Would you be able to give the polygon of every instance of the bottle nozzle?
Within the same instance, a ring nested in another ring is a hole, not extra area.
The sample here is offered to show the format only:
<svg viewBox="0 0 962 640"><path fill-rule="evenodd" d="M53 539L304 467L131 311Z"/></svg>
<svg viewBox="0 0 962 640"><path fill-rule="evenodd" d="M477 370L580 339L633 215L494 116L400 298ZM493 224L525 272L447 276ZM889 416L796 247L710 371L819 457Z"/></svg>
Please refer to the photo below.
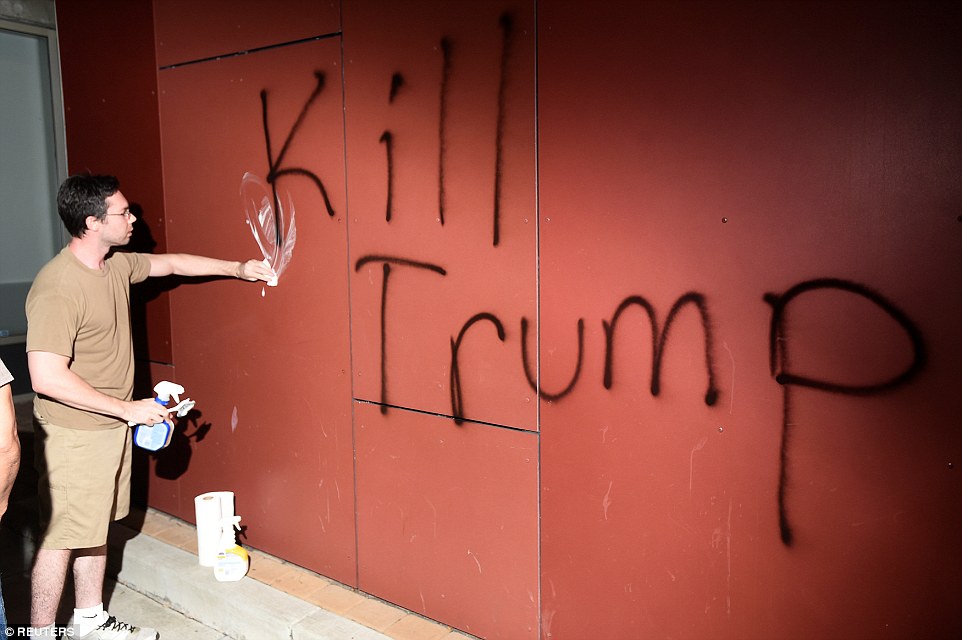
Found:
<svg viewBox="0 0 962 640"><path fill-rule="evenodd" d="M177 402L180 402L180 394L184 393L184 387L178 384L168 381L161 381L154 386L154 391L157 395L158 399L165 403L170 401L171 397Z"/></svg>

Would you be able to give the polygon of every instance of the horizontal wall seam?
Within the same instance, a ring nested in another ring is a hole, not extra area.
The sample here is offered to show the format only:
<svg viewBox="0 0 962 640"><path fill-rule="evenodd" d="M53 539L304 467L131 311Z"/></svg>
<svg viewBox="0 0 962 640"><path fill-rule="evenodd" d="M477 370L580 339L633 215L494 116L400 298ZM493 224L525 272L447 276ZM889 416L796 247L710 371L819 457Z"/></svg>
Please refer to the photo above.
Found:
<svg viewBox="0 0 962 640"><path fill-rule="evenodd" d="M172 64L159 67L160 71L175 69L181 67L229 58L237 57L274 49L308 43L341 36L342 32L338 31L332 33L314 36L282 43L278 43L236 52L228 53L187 61Z"/></svg>
<svg viewBox="0 0 962 640"><path fill-rule="evenodd" d="M392 409L411 412L426 415L438 417L444 419L455 420L453 415L435 412L397 405L383 403L376 401L363 399L354 397L352 400L357 403L367 404ZM535 434L540 436L540 431L491 422L471 419L466 417L459 418L465 423L488 426L519 432Z"/></svg>

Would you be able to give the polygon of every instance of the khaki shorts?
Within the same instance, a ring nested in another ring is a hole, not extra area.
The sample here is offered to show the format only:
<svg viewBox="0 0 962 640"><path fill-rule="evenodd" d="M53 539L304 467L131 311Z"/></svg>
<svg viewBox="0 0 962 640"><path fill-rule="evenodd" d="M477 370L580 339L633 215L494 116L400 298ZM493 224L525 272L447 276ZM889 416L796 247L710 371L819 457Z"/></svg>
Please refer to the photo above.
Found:
<svg viewBox="0 0 962 640"><path fill-rule="evenodd" d="M131 431L127 426L104 430L77 430L50 424L36 418L38 429L35 435L35 462L39 477L40 526L44 533L39 546L50 549L79 549L97 547L106 544L109 522L125 517L129 511L131 463Z"/></svg>

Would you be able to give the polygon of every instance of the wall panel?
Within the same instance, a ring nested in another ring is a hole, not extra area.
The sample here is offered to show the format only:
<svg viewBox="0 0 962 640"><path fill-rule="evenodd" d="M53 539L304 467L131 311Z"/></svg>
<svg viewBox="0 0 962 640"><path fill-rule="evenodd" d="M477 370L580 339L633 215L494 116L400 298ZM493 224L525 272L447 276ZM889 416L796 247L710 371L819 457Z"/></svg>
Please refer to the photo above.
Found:
<svg viewBox="0 0 962 640"><path fill-rule="evenodd" d="M959 288L939 285L960 280L957 204L960 200L959 62L949 42L959 33L958 12L904 5L777 3L646 3L633 9L550 2L539 5L539 134L543 388L560 388L577 368L576 320L586 319L582 373L572 391L542 410L542 636L559 639L594 637L761 638L950 636L961 620L950 600L960 594L957 509L961 489L952 464L959 451L958 404L946 396L962 346L953 320L962 306Z"/></svg>
<svg viewBox="0 0 962 640"><path fill-rule="evenodd" d="M532 638L538 635L537 435L537 398L536 232L534 166L533 14L531 6L488 2L439 6L420 2L351 2L344 6L345 96L351 266L352 349L356 408L359 588L484 638ZM529 325L530 384L523 365L521 323Z"/></svg>
<svg viewBox="0 0 962 640"><path fill-rule="evenodd" d="M439 11L426 2L350 2L343 11L350 34L344 38L348 160L352 257L352 342L356 396L367 400L534 430L536 401L521 364L520 321L531 322L531 361L536 362L536 232L534 188L533 17L530 5L488 2L446 6ZM458 357L463 407L458 413L452 406L452 341L458 342Z"/></svg>
<svg viewBox="0 0 962 640"><path fill-rule="evenodd" d="M170 250L241 260L262 257L247 220L241 187L246 172L258 175L267 189L263 195L271 200L268 180L273 174L283 208L290 193L296 228L293 256L276 288L233 280L181 284L170 294L178 380L198 403L201 427L210 427L205 437L191 439L189 466L182 477L176 514L193 520L193 495L228 487L235 492L250 544L351 584L355 581L353 476L347 312L346 238L340 84L338 80L339 43L335 40L323 40L162 71L161 106ZM325 192L335 215L328 214Z"/></svg>
<svg viewBox="0 0 962 640"><path fill-rule="evenodd" d="M460 427L443 418L401 410L382 416L375 404L363 403L356 406L359 588L427 616L485 638L536 638L538 634L538 534L537 483L538 449L537 434L468 423Z"/></svg>

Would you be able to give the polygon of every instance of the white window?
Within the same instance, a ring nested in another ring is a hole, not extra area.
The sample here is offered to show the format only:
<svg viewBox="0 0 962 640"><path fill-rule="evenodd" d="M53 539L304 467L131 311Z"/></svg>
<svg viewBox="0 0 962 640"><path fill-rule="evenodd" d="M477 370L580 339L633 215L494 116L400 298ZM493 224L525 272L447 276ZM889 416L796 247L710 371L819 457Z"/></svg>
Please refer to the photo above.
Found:
<svg viewBox="0 0 962 640"><path fill-rule="evenodd" d="M0 20L0 158L0 338L23 335L27 329L23 307L26 294L38 270L62 247L66 240L56 210L56 189L66 173L63 113L56 34L54 30L22 23Z"/></svg>

